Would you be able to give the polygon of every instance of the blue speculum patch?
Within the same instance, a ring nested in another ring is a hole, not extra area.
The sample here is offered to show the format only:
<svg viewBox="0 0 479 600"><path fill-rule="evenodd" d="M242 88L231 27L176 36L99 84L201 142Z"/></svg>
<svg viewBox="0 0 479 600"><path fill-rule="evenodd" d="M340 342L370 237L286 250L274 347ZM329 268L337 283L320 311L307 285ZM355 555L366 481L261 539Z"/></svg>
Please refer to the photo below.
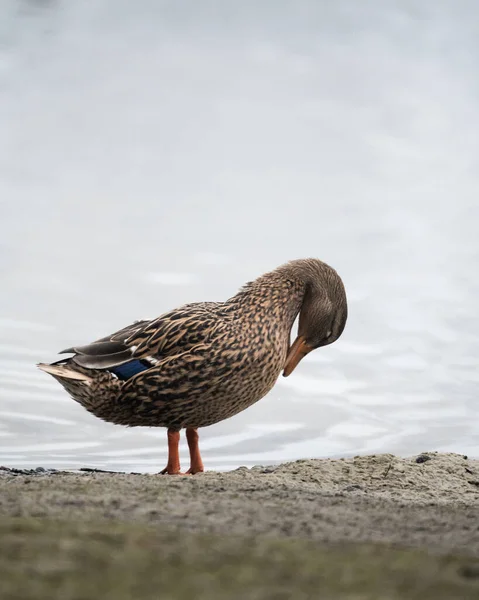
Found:
<svg viewBox="0 0 479 600"><path fill-rule="evenodd" d="M108 370L116 375L119 379L123 380L127 380L139 373L146 370L152 366L144 362L136 359L118 366L112 367L108 369Z"/></svg>

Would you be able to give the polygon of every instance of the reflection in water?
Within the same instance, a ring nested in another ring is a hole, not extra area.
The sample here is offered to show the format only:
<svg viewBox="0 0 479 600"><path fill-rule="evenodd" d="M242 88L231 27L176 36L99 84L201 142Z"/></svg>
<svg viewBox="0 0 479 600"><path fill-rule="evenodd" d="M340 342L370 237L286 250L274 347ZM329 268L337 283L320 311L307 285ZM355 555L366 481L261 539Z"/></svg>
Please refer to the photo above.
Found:
<svg viewBox="0 0 479 600"><path fill-rule="evenodd" d="M94 467L158 471L167 456L161 431L121 428L94 419L34 366L34 362L54 360L57 349L95 339L138 318L151 317L188 301L227 299L245 282L288 259L316 255L336 267L346 283L351 311L342 340L307 357L290 379L282 379L266 399L234 418L202 431L203 458L212 469L298 458L385 451L410 454L428 449L452 450L478 456L477 359L479 349L478 280L475 274L479 252L479 177L473 162L479 151L478 67L479 43L472 24L479 15L476 3L411 6L407 2L360 5L352 0L337 5L311 2L256 5L248 1L208 12L201 3L118 3L111 0L87 3L57 2L4 2L0 10L0 264L0 463L15 466Z"/></svg>

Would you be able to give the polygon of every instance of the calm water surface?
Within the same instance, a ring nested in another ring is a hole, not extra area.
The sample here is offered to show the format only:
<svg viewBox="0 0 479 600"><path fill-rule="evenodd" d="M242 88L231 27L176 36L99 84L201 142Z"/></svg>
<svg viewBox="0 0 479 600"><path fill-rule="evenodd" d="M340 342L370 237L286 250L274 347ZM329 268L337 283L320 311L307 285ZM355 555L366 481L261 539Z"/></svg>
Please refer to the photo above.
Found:
<svg viewBox="0 0 479 600"><path fill-rule="evenodd" d="M35 362L53 360L57 349L96 339L138 318L155 316L186 301L227 299L245 282L293 257L318 256L338 269L348 289L350 318L342 340L307 357L290 379L281 378L268 397L238 416L202 431L202 448L207 467L223 469L301 458L387 451L407 455L427 449L449 450L479 456L479 276L479 7L475 1L419 3L376 0L268 2L99 0L95 2L4 0L0 9L0 463L11 466L94 467L155 472L165 464L165 430L124 428L99 421L73 402L53 379L35 369Z"/></svg>

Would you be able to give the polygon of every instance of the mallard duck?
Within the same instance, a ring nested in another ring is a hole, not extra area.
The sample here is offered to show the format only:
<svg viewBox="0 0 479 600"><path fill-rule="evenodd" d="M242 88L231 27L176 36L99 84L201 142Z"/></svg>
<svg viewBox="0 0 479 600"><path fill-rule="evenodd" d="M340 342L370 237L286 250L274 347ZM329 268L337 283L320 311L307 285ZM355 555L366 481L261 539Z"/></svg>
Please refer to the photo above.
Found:
<svg viewBox="0 0 479 600"><path fill-rule="evenodd" d="M106 337L86 345L72 347L62 351L74 355L51 364L40 363L38 367L58 380L68 393L87 410L105 421L130 426L157 426L168 428L168 464L161 473L180 474L179 448L180 430L185 427L190 454L190 467L187 474L195 474L204 470L198 443L198 428L208 426L235 415L258 401L270 391L282 370L285 377L290 375L302 359L313 349L330 344L339 338L344 329L347 317L347 300L342 280L333 268L318 259L303 259L289 262L243 286L237 294L225 302L207 302L187 304L151 320L140 320ZM298 337L290 346L290 332L299 312Z"/></svg>

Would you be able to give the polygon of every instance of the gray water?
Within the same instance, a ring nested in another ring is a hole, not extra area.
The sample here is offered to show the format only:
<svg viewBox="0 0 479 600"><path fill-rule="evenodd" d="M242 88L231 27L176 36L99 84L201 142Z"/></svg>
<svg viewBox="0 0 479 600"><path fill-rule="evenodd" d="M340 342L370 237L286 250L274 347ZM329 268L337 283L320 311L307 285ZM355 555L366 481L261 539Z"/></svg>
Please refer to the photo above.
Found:
<svg viewBox="0 0 479 600"><path fill-rule="evenodd" d="M201 431L206 467L224 469L300 458L387 452L409 455L427 449L455 451L479 456L479 311L479 5L473 0L420 3L405 1L162 1L156 0L36 1L4 0L0 6L0 465L78 468L84 466L154 472L165 465L165 430L124 428L101 422L72 401L53 379L35 369L35 362L52 360L61 348L97 339L139 318L152 317L187 301L227 299L245 282L291 258L316 256L332 264L344 278L351 314L340 341L308 356L289 379L281 378L268 397L236 417Z"/></svg>

